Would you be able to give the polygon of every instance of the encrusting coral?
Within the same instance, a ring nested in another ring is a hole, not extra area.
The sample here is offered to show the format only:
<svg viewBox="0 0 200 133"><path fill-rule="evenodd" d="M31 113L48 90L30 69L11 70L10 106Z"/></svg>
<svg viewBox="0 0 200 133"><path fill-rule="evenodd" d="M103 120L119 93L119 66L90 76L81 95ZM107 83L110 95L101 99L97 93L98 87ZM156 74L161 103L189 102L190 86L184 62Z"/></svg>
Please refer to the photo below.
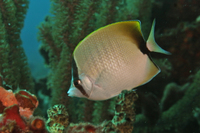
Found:
<svg viewBox="0 0 200 133"><path fill-rule="evenodd" d="M2 131L2 127L5 127L3 126L8 125L8 123L12 121L16 122L16 127L18 126L21 130L25 130L26 126L25 122L22 118L19 113L19 106L15 104L13 105L8 107L4 109L3 114L1 116L0 129L1 127L0 131Z"/></svg>
<svg viewBox="0 0 200 133"><path fill-rule="evenodd" d="M45 122L44 118L33 116L33 113L35 109L38 105L38 102L36 97L30 93L26 91L18 91L15 93L12 92L12 90L6 90L2 87L0 85L0 111L1 109L0 116L0 133L22 133L22 132L26 133L30 132L37 133L46 133Z"/></svg>
<svg viewBox="0 0 200 133"><path fill-rule="evenodd" d="M17 104L19 107L19 111L20 115L25 116L23 117L29 118L31 117L33 113L35 108L37 108L38 104L38 102L36 96L33 95L26 91L21 91L23 90L18 91L15 93L12 92L12 90L6 90L2 87L0 85L0 100L3 106L6 107L13 106L11 105Z"/></svg>
<svg viewBox="0 0 200 133"><path fill-rule="evenodd" d="M70 124L66 132L69 133L101 133L102 131L101 132L102 127L101 126L97 126L93 125L90 123L80 123L76 124Z"/></svg>
<svg viewBox="0 0 200 133"><path fill-rule="evenodd" d="M115 114L112 120L108 122L107 123L104 128L103 131L104 132L117 131L123 133L131 133L133 130L133 125L135 121L135 114L134 103L138 98L138 96L135 91L125 91L127 90L123 91L122 92L117 98L115 108Z"/></svg>
<svg viewBox="0 0 200 133"><path fill-rule="evenodd" d="M71 123L67 111L64 105L55 105L47 111L49 119L48 119L46 124L49 132L64 133L64 132L71 133L105 133L112 132L127 133L131 133L133 130L133 124L135 120L135 115L134 102L137 100L138 96L135 91L124 91L116 98L115 113L115 114L112 120L106 121L105 121L101 124L99 124L95 125L87 122Z"/></svg>
<svg viewBox="0 0 200 133"><path fill-rule="evenodd" d="M75 123L70 123L66 130L67 133L112 133L110 132L117 133L132 133L134 127L133 126L133 125L135 121L135 114L134 103L138 98L138 96L135 91L123 91L116 99L115 112L115 116L111 119L113 120L105 121L101 124L95 125L92 124L87 122L85 123L82 122L74 124ZM70 120L68 121L70 122Z"/></svg>
<svg viewBox="0 0 200 133"><path fill-rule="evenodd" d="M47 124L47 129L51 132L62 133L69 124L69 120L68 120L69 118L68 113L65 107L66 106L59 104L61 105L55 105L51 108L47 110L48 117L49 117L46 124Z"/></svg>

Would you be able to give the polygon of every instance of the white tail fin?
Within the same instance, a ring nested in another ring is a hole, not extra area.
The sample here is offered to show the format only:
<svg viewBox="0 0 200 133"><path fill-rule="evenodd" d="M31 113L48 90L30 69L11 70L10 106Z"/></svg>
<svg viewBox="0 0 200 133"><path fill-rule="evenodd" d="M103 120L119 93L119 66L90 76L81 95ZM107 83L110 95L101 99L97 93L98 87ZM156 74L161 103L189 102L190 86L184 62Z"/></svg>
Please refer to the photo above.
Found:
<svg viewBox="0 0 200 133"><path fill-rule="evenodd" d="M161 48L155 41L154 37L155 23L155 18L152 24L151 30L147 41L147 45L146 43L148 49L152 52L156 52L165 54L170 55L171 53Z"/></svg>

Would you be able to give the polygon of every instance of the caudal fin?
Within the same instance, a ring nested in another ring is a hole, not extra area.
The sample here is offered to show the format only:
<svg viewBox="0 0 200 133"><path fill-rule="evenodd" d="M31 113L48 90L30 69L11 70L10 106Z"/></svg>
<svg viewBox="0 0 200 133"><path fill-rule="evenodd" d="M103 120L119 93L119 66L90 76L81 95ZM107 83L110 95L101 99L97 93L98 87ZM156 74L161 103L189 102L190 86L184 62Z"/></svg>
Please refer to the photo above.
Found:
<svg viewBox="0 0 200 133"><path fill-rule="evenodd" d="M148 49L152 52L156 52L165 54L170 55L171 53L161 48L155 41L154 37L155 23L155 18L152 24L151 30L147 41L147 45L146 43Z"/></svg>

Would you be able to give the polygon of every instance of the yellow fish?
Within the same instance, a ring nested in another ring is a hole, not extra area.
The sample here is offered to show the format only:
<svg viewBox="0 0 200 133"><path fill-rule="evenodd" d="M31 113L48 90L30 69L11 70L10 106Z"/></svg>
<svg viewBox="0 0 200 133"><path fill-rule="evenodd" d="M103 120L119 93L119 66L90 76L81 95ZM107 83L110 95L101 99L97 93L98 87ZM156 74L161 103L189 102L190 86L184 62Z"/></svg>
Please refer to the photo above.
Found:
<svg viewBox="0 0 200 133"><path fill-rule="evenodd" d="M160 72L160 69L152 61L149 55L151 51L167 54L171 54L158 46L154 39L155 19L153 22L151 30L147 42L143 38L141 30L141 24L138 20L136 21L127 21L114 23L101 28L93 32L86 37L78 44L73 53L74 58L78 71L79 79L74 81L74 79L72 76L71 86L68 92L68 96L82 97L87 98L93 100L104 100L109 99L120 94L122 90L130 90L136 87L148 82Z"/></svg>

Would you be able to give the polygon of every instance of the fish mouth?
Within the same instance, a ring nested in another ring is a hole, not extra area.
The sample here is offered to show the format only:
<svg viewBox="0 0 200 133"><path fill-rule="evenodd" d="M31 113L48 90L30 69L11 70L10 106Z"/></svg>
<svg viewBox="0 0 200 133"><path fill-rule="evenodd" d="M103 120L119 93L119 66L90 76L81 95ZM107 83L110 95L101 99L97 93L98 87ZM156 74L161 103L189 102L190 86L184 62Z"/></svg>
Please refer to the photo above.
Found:
<svg viewBox="0 0 200 133"><path fill-rule="evenodd" d="M76 96L76 89L74 88L70 88L67 93L68 93L68 96Z"/></svg>
<svg viewBox="0 0 200 133"><path fill-rule="evenodd" d="M89 98L89 96L85 91L83 88L84 87L77 87L79 88L75 87L71 87L68 91L67 94L68 92L68 96L72 97L84 97ZM83 96L81 96L81 95L82 95Z"/></svg>

